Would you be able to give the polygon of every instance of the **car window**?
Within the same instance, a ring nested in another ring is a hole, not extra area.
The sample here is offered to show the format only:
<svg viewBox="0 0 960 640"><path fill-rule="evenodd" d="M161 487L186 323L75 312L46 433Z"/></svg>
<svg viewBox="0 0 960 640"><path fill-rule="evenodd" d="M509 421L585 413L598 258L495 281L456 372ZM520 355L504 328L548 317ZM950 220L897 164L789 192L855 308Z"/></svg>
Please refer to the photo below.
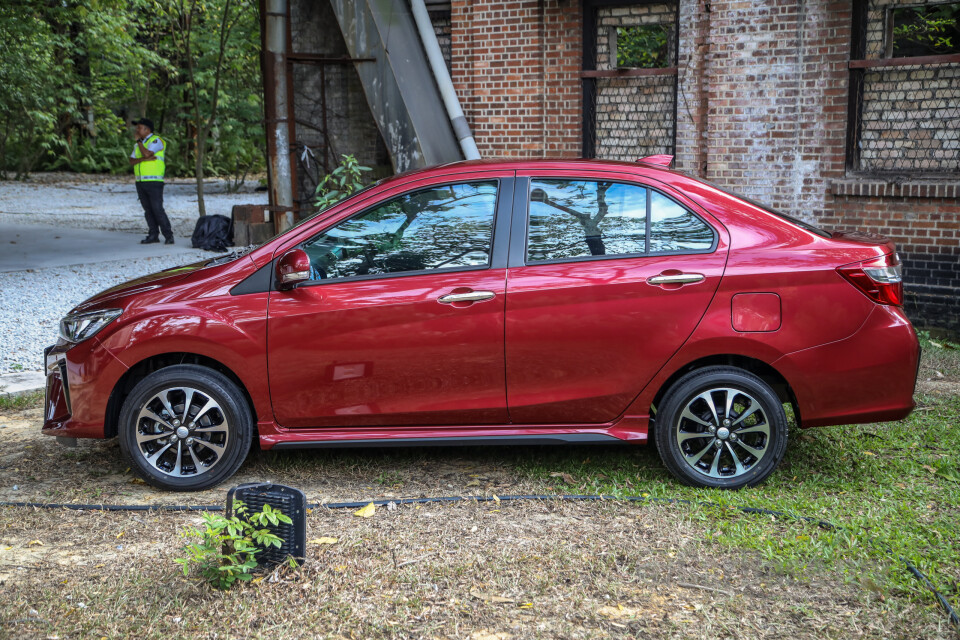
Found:
<svg viewBox="0 0 960 640"><path fill-rule="evenodd" d="M552 179L534 179L531 183L528 222L527 263L606 256L711 251L714 245L715 235L713 229L700 218L670 198L655 190L641 186L614 182Z"/></svg>
<svg viewBox="0 0 960 640"><path fill-rule="evenodd" d="M533 262L596 256L643 253L646 247L647 190L642 187L614 182L552 179L536 179L531 182L528 231L527 260Z"/></svg>
<svg viewBox="0 0 960 640"><path fill-rule="evenodd" d="M712 229L702 220L676 202L656 191L651 190L651 227L649 249L650 253L709 250L713 245L714 237Z"/></svg>
<svg viewBox="0 0 960 640"><path fill-rule="evenodd" d="M399 196L340 223L306 242L303 247L311 260L312 280L440 269L484 266L489 264L498 185L496 181L484 181L431 187Z"/></svg>

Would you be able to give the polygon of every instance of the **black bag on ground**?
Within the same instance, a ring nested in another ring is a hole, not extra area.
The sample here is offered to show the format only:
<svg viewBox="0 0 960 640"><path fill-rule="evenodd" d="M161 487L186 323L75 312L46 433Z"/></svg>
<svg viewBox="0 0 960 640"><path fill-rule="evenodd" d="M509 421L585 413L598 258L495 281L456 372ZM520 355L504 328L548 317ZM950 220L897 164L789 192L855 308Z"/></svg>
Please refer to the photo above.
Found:
<svg viewBox="0 0 960 640"><path fill-rule="evenodd" d="M231 219L225 216L213 214L203 216L198 219L191 239L193 248L219 252L226 251L228 246L233 245L233 227Z"/></svg>

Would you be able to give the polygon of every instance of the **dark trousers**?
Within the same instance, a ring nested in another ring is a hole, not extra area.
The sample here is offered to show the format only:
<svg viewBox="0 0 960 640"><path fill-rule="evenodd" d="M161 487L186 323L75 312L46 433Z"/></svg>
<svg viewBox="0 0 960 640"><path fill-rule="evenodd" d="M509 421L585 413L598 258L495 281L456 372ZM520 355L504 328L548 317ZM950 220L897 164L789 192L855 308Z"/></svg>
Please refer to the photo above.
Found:
<svg viewBox="0 0 960 640"><path fill-rule="evenodd" d="M163 207L163 191L164 183L156 181L136 182L136 190L143 209L148 228L148 238L159 238L159 234L161 231L165 239L174 238L170 223Z"/></svg>

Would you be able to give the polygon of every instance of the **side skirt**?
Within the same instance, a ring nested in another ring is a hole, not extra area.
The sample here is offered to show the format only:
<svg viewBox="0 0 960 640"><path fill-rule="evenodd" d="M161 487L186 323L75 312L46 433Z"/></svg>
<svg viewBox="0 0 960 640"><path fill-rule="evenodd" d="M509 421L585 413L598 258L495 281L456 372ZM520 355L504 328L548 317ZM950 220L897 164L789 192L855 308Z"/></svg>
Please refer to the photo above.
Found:
<svg viewBox="0 0 960 640"><path fill-rule="evenodd" d="M529 435L499 436L457 437L403 438L388 438L341 440L316 440L310 441L280 442L274 445L272 449L333 448L394 447L460 446L513 445L596 444L606 444L623 443L622 439L606 434L587 433L579 434Z"/></svg>
<svg viewBox="0 0 960 640"><path fill-rule="evenodd" d="M261 450L308 448L399 447L498 445L608 444L645 444L648 439L649 416L643 415L624 416L614 422L601 425L576 425L564 424L542 425L400 426L318 428L312 429L285 429L273 422L263 421L257 423Z"/></svg>

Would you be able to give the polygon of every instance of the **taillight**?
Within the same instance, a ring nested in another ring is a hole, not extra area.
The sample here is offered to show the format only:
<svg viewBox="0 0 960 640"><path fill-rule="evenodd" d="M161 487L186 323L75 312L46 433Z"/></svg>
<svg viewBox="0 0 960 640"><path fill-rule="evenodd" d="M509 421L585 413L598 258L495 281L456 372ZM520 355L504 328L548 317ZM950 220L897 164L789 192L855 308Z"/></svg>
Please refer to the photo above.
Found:
<svg viewBox="0 0 960 640"><path fill-rule="evenodd" d="M837 269L841 276L850 282L871 299L880 304L902 306L903 302L902 267L897 253L891 253L878 258L842 266Z"/></svg>

